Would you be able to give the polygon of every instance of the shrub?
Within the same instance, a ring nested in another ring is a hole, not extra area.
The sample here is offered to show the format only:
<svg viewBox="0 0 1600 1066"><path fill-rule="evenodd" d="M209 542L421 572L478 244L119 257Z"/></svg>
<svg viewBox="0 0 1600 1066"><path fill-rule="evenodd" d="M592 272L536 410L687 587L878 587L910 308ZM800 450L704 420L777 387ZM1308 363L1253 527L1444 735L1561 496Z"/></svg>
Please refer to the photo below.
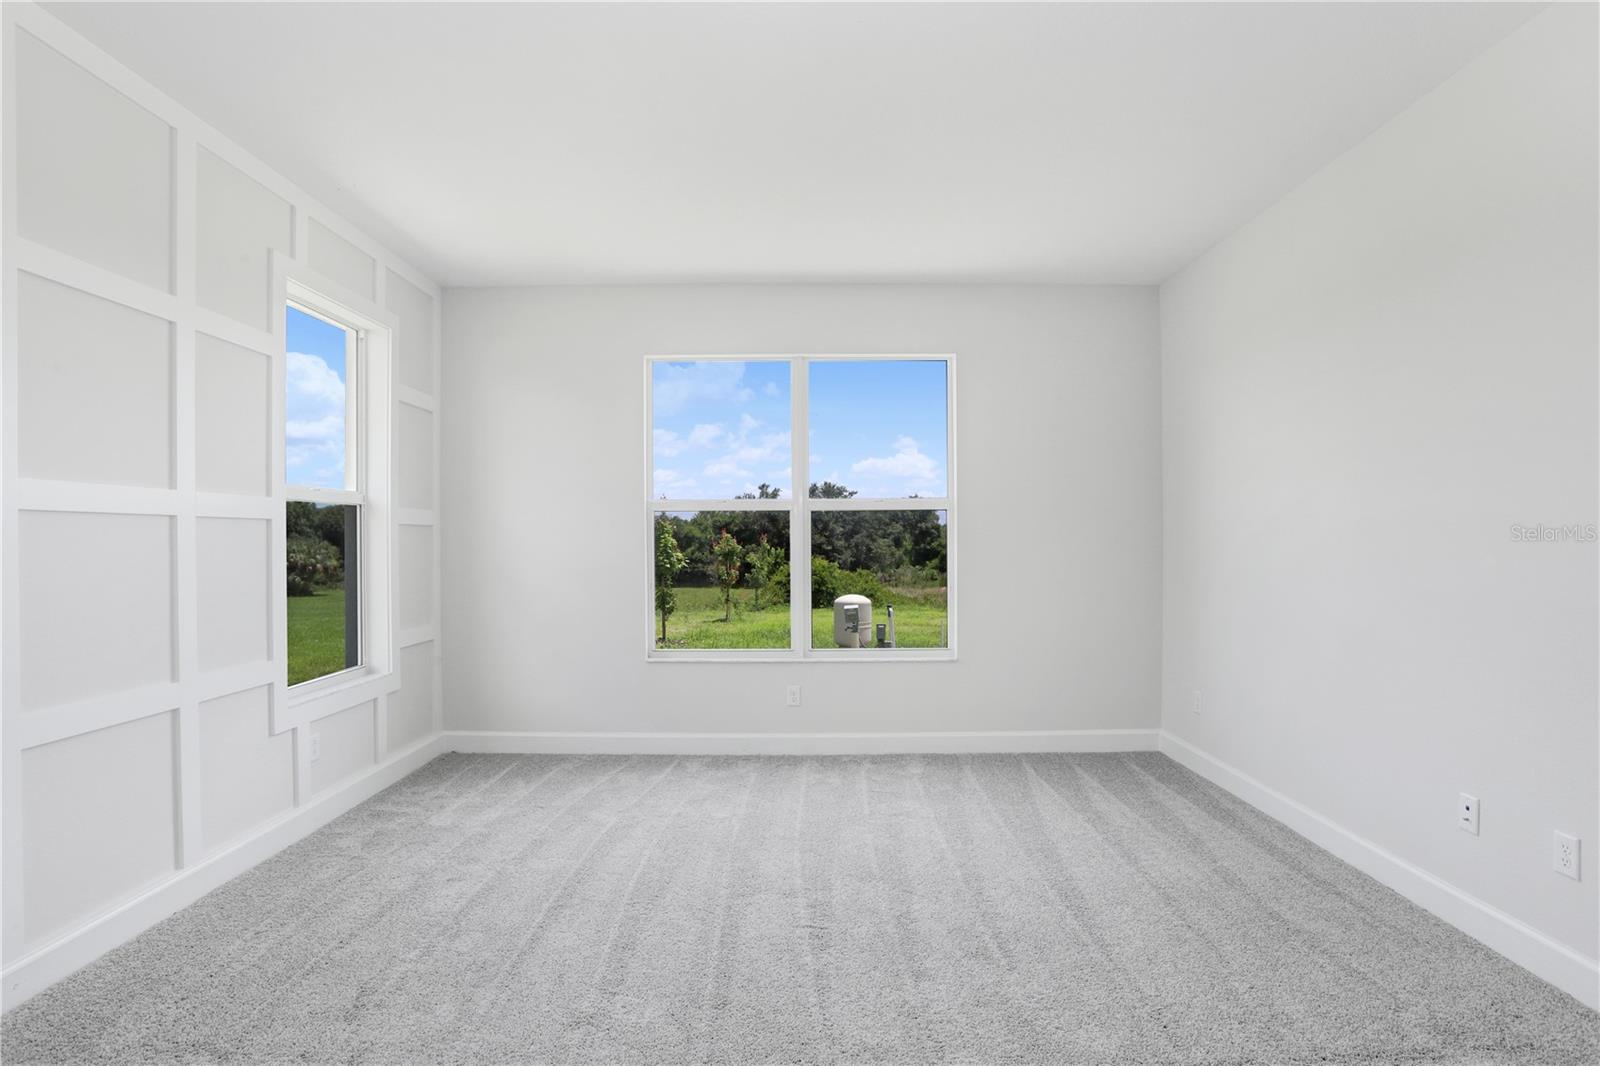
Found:
<svg viewBox="0 0 1600 1066"><path fill-rule="evenodd" d="M886 598L883 587L874 574L866 570L845 571L829 560L814 556L812 560L812 608L828 608L838 596L849 594L861 595L872 599L875 605L885 602Z"/></svg>
<svg viewBox="0 0 1600 1066"><path fill-rule="evenodd" d="M943 575L931 567L918 567L906 565L896 568L885 576L885 584L897 590L914 590L935 587L943 583Z"/></svg>
<svg viewBox="0 0 1600 1066"><path fill-rule="evenodd" d="M791 571L789 562L782 562L772 573L767 586L767 593L769 602L781 605L787 605L790 597L791 581Z"/></svg>
<svg viewBox="0 0 1600 1066"><path fill-rule="evenodd" d="M887 601L887 595L883 586L871 571L858 569L851 571L842 571L839 588L839 595L852 594L864 596L872 600L875 606L881 608Z"/></svg>
<svg viewBox="0 0 1600 1066"><path fill-rule="evenodd" d="M323 539L301 536L294 536L287 539L286 552L287 594L293 596L310 596L320 587L336 586L343 583L342 557L338 548Z"/></svg>
<svg viewBox="0 0 1600 1066"><path fill-rule="evenodd" d="M830 606L833 600L840 594L838 590L841 570L837 565L826 559L812 556L812 607L816 609Z"/></svg>

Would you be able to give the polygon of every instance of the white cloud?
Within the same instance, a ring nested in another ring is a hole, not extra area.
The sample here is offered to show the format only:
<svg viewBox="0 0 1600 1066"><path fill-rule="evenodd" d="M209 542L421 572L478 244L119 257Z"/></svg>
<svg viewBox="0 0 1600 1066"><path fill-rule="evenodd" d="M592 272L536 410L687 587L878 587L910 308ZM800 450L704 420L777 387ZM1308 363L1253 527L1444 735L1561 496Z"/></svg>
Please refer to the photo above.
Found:
<svg viewBox="0 0 1600 1066"><path fill-rule="evenodd" d="M709 464L701 471L705 477L726 478L747 478L751 475L749 471L739 466L738 462L734 456L727 456Z"/></svg>
<svg viewBox="0 0 1600 1066"><path fill-rule="evenodd" d="M682 453L687 443L674 431L662 429L653 429L653 440L654 454L661 457L672 457Z"/></svg>
<svg viewBox="0 0 1600 1066"><path fill-rule="evenodd" d="M665 429L653 429L654 452L659 457L672 458L691 448L707 448L713 446L718 440L726 435L723 427L719 424L696 424L687 437L680 436L676 431Z"/></svg>
<svg viewBox="0 0 1600 1066"><path fill-rule="evenodd" d="M655 469L654 474L654 491L657 496L681 496L686 494L697 487L697 481L692 477L688 477L675 470L669 469Z"/></svg>
<svg viewBox="0 0 1600 1066"><path fill-rule="evenodd" d="M708 496L730 495L742 491L754 491L758 486L744 482L754 477L752 470L770 470L790 458L790 433L775 430L749 411L742 411L731 422L699 423L690 430L654 429L653 437L654 454L658 460L680 457L679 462L688 465L698 462L699 493ZM737 375L725 363L664 367L672 373L659 372L655 382L657 414L690 402L721 398L722 402L751 400L755 393L741 384L743 366L736 364ZM681 493L684 485L662 483L658 477L657 496L666 491ZM762 392L781 396L781 391L763 387ZM687 456L696 451L705 453L692 459ZM783 482L790 480L786 471Z"/></svg>
<svg viewBox="0 0 1600 1066"><path fill-rule="evenodd" d="M285 432L287 479L290 483L334 487L343 487L345 440L345 384L322 357L309 353L289 352L286 358L286 415Z"/></svg>
<svg viewBox="0 0 1600 1066"><path fill-rule="evenodd" d="M709 447L726 433L720 424L698 424L693 427L688 438L689 445L696 447Z"/></svg>
<svg viewBox="0 0 1600 1066"><path fill-rule="evenodd" d="M786 456L788 452L789 434L785 432L762 435L754 444L742 440L728 455L741 463L755 463Z"/></svg>
<svg viewBox="0 0 1600 1066"><path fill-rule="evenodd" d="M312 420L293 419L286 421L286 438L291 441L304 442L322 442L332 440L344 441L344 423L343 412L336 415L328 415Z"/></svg>
<svg viewBox="0 0 1600 1066"><path fill-rule="evenodd" d="M916 482L927 482L938 478L938 465L932 458L920 452L917 442L913 438L902 436L894 441L895 454L887 457L872 457L852 463L851 469L853 474L907 479Z"/></svg>
<svg viewBox="0 0 1600 1066"><path fill-rule="evenodd" d="M745 403L754 395L743 383L745 363L730 361L708 361L685 364L659 363L655 365L653 384L653 402L657 415L673 415L692 403L732 400Z"/></svg>
<svg viewBox="0 0 1600 1066"><path fill-rule="evenodd" d="M345 396L345 386L338 374L321 357L310 353L288 352L286 365L288 392L292 402L297 396L309 404L325 406L332 405L342 412Z"/></svg>
<svg viewBox="0 0 1600 1066"><path fill-rule="evenodd" d="M767 381L763 387L763 392L770 397L777 397L781 395L781 390L775 381Z"/></svg>

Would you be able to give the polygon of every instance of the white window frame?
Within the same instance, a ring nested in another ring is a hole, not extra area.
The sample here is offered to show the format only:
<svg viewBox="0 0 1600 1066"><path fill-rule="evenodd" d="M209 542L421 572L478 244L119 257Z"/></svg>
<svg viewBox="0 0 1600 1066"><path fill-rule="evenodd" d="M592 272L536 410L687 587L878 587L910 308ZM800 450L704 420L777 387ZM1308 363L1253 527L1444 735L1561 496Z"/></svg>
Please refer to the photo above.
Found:
<svg viewBox="0 0 1600 1066"><path fill-rule="evenodd" d="M927 662L956 660L958 612L956 470L956 356L949 354L647 355L644 368L644 450L645 544L646 660L653 662L795 662L800 661L853 662ZM785 362L790 365L791 445L791 481L788 497L774 500L661 498L654 496L653 382L656 364L689 362ZM868 511L873 510L925 510L946 512L947 647L937 649L811 648L811 515L820 511ZM842 499L809 499L809 364L826 361L938 361L946 365L945 497L853 497ZM790 517L790 647L786 649L661 649L656 647L658 617L655 610L655 516L661 512L696 512L701 511L786 511Z"/></svg>
<svg viewBox="0 0 1600 1066"><path fill-rule="evenodd" d="M371 699L397 692L400 686L395 609L397 554L396 513L392 496L393 458L393 352L397 318L368 298L352 292L281 255L273 255L276 353L273 371L273 617L275 673L273 708L274 732L304 724ZM291 686L287 682L286 505L289 501L358 506L357 588L359 599L360 665ZM345 489L288 485L286 481L285 443L287 332L285 309L290 305L349 329L352 337L346 352L346 434Z"/></svg>

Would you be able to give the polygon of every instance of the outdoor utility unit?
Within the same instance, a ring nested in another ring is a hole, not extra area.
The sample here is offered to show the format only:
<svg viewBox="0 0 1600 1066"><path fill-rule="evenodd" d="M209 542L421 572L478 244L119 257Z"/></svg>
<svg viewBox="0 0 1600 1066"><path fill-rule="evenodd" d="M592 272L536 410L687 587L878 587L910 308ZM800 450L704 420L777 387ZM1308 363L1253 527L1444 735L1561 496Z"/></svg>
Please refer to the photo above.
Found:
<svg viewBox="0 0 1600 1066"><path fill-rule="evenodd" d="M872 630L872 602L870 598L855 594L845 594L833 600L834 639L837 646L844 648L858 648L870 646Z"/></svg>

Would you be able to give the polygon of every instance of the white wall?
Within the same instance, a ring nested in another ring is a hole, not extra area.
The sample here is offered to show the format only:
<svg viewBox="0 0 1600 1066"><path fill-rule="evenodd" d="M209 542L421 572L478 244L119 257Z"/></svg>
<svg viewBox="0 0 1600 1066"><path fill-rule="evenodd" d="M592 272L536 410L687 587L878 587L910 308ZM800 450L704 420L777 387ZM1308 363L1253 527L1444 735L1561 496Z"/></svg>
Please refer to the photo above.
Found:
<svg viewBox="0 0 1600 1066"><path fill-rule="evenodd" d="M426 754L439 720L435 664L437 287L35 7L5 5L3 507L4 958L8 1005L224 877L338 809L329 796L355 795ZM282 523L281 489L272 485L273 364L283 356L270 280L274 251L389 311L396 322L396 503L399 509L401 689L274 735L271 699L283 666L270 615L281 586L272 576L272 529ZM309 734L324 734L321 759L310 759Z"/></svg>
<svg viewBox="0 0 1600 1066"><path fill-rule="evenodd" d="M1598 954L1600 826L1597 822L1597 549L1594 543L1514 543L1511 526L1597 522L1597 147L1596 8L1579 4L1546 11L1162 287L1165 564L1163 727L1186 742L1590 961ZM1581 884L1551 872L1553 829L1579 834L1587 851ZM1481 797L1481 836L1456 830L1454 806L1462 790Z"/></svg>
<svg viewBox="0 0 1600 1066"><path fill-rule="evenodd" d="M791 733L1153 729L1157 722L1159 634L1159 430L1155 291L1147 288L993 287L658 287L447 290L443 506L452 518L443 564L447 729L517 732ZM952 663L646 663L641 636L648 545L643 538L643 359L649 353L954 352L958 358L960 660ZM1018 553L1018 540L1043 536L1056 544L1050 553ZM784 685L803 683L803 707L785 709Z"/></svg>

